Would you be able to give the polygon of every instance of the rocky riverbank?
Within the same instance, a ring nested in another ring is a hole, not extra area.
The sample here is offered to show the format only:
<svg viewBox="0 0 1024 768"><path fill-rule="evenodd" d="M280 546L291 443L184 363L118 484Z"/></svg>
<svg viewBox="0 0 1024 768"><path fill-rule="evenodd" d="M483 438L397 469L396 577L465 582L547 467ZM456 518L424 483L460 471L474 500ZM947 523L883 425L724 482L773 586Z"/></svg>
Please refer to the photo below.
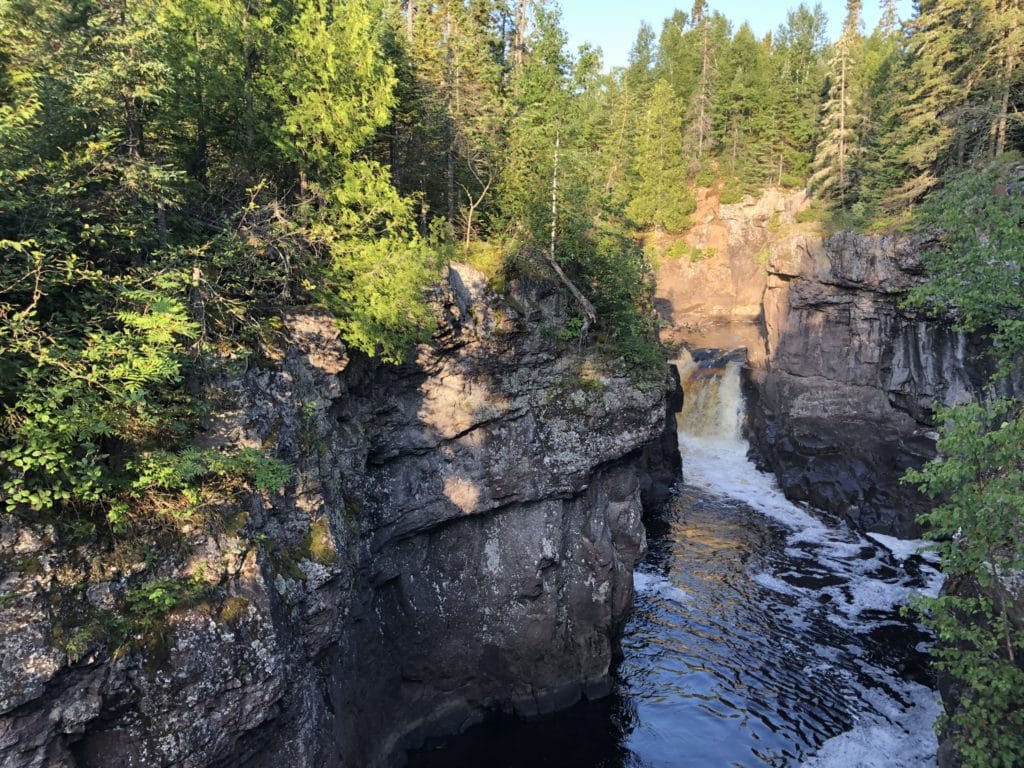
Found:
<svg viewBox="0 0 1024 768"><path fill-rule="evenodd" d="M641 495L652 503L676 477L679 460L666 411L665 381L639 382L622 366L558 340L567 310L560 292L539 282L514 286L508 302L491 293L482 275L455 265L436 301L446 320L435 344L422 346L409 364L388 367L346 352L328 316L288 316L279 360L221 377L211 386L215 407L200 441L207 446L263 447L295 468L293 481L276 493L244 493L209 526L182 526L179 556L172 562L150 563L137 551L96 564L55 530L5 521L0 544L5 599L0 608L0 639L4 672L0 686L0 767L9 768L184 766L370 766L391 764L424 734L456 730L496 709L534 715L606 692L618 637L632 603L632 571L645 546ZM195 586L196 597L161 615L158 626L114 649L101 630L144 585L181 583ZM65 642L75 626L97 627L93 633Z"/></svg>

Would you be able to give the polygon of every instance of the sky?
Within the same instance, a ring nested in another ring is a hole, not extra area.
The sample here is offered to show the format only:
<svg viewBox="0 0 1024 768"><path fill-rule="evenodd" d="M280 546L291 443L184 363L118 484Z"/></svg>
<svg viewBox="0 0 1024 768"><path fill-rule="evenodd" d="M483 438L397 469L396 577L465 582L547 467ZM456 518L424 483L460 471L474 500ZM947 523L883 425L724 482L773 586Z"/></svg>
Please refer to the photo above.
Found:
<svg viewBox="0 0 1024 768"><path fill-rule="evenodd" d="M626 64L628 55L641 21L647 20L658 34L663 21L677 8L689 12L693 0L559 0L563 13L563 27L568 31L570 50L586 42L603 49L605 66L609 68ZM744 20L749 22L755 34L760 37L785 22L787 10L799 6L799 0L710 0L707 5L712 9L719 11L733 22L734 31ZM821 0L821 4L829 19L829 39L837 38L845 13L845 0ZM880 16L879 2L871 0L865 0L863 12L866 32L872 30ZM911 0L899 0L898 5L901 18L909 18L911 11ZM804 0L812 6L815 0Z"/></svg>

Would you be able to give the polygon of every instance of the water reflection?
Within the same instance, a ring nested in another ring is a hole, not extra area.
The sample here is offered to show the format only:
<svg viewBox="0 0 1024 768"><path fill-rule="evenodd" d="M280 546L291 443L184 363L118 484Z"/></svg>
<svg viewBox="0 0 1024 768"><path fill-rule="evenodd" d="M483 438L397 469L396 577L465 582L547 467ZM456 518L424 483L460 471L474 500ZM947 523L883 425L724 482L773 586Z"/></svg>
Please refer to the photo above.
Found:
<svg viewBox="0 0 1024 768"><path fill-rule="evenodd" d="M869 612L860 624L836 619L844 588L852 595L863 588L856 579L915 580L914 574L863 539L849 542L847 571L830 572L820 564L835 555L820 552L821 543L791 541L792 530L741 504L686 487L676 497L660 522L651 525L649 554L637 574L637 608L625 632L624 658L617 671L617 692L607 700L581 704L565 713L538 721L502 720L475 727L461 737L436 742L411 757L412 768L532 768L536 766L631 768L678 768L688 766L798 766L825 741L870 719L900 730L892 706L911 707L920 691L909 681L929 681L921 644L927 638L895 610Z"/></svg>
<svg viewBox="0 0 1024 768"><path fill-rule="evenodd" d="M553 717L531 720L512 718L499 719L473 727L460 736L450 739L434 740L411 756L409 768L535 768L568 768L588 766L595 768L647 768L648 764L632 753L626 745L636 725L636 714L633 700L617 691L610 696L597 702L584 702Z"/></svg>
<svg viewBox="0 0 1024 768"><path fill-rule="evenodd" d="M937 575L917 557L898 559L881 545L786 501L772 481L749 464L740 431L743 409L736 362L726 359L684 364L688 403L680 424L686 482L660 518L649 526L649 553L636 574L636 609L626 629L615 694L605 701L581 704L568 712L538 721L499 720L411 755L412 768L532 768L551 765L561 768L661 768L807 765L846 768L934 766L935 740L930 728L937 711L926 662L927 635L898 612L911 592L937 589Z"/></svg>

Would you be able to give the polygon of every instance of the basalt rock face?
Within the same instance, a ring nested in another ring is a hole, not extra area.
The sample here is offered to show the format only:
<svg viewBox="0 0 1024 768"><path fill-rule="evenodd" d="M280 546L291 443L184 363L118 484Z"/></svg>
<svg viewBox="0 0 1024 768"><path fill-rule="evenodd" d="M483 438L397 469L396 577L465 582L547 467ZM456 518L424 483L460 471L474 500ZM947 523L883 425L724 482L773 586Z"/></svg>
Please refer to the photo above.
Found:
<svg viewBox="0 0 1024 768"><path fill-rule="evenodd" d="M933 403L958 404L977 396L991 374L980 341L962 336L941 320L922 318L900 307L907 290L924 279L919 255L933 245L924 238L839 234L824 240L817 225L798 221L808 202L804 193L767 190L760 199L720 206L712 193L702 195L686 242L701 258L663 259L657 274L659 308L668 325L662 338L692 348L747 349L745 389L749 413L747 432L757 462L775 473L786 495L846 517L856 527L899 535L917 535L916 515L925 509L925 499L899 481L908 467L917 467L935 455Z"/></svg>
<svg viewBox="0 0 1024 768"><path fill-rule="evenodd" d="M990 374L972 342L940 321L926 321L902 309L899 302L909 288L922 279L919 255L930 245L920 239L842 234L824 240L813 234L796 232L771 244L763 319L768 353L765 368L751 371L751 441L758 456L774 471L787 495L846 516L856 527L904 536L919 533L913 517L925 508L925 500L899 480L909 466L917 467L933 456L935 435L931 409L934 403L955 404L971 399Z"/></svg>
<svg viewBox="0 0 1024 768"><path fill-rule="evenodd" d="M405 366L383 366L345 351L328 317L298 316L287 319L290 347L276 364L225 377L217 385L219 408L203 439L210 446L264 447L295 466L295 480L276 494L250 494L224 513L223 525L186 530L186 554L156 574L144 561L93 571L49 529L7 525L0 538L6 598L0 605L0 767L25 767L373 766L400 763L403 748L428 734L454 731L496 709L533 715L607 692L617 640L632 603L632 569L645 548L640 492L655 497L678 461L661 383L643 384L535 329L557 328L566 315L561 294L543 285L519 286L508 305L498 301L479 274L459 266L437 299L446 316L443 333ZM53 648L62 610L113 614L127 590L146 578L191 575L210 583L202 601L164 616L157 643L136 644L114 660L100 638L81 638L73 656Z"/></svg>
<svg viewBox="0 0 1024 768"><path fill-rule="evenodd" d="M757 199L748 196L738 203L720 204L717 190L699 188L697 209L691 217L695 223L683 240L690 254L672 258L672 247L666 243L660 244L663 251L657 270L656 304L664 322L663 337L666 342L683 342L692 347L727 348L732 342L728 334L721 333L723 326L758 322L767 276L764 265L767 244L783 229L794 225L797 213L808 206L809 201L805 193L768 189ZM752 360L762 359L756 344L747 352Z"/></svg>

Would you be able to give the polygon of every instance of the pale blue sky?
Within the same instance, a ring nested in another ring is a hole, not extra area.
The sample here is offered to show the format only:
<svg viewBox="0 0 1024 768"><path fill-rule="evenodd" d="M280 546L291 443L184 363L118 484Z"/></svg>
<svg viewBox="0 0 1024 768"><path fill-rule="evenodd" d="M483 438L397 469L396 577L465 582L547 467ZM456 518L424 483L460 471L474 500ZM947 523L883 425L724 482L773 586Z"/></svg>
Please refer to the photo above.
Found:
<svg viewBox="0 0 1024 768"><path fill-rule="evenodd" d="M624 65L640 24L644 20L648 21L658 34L663 20L677 8L689 12L693 0L559 0L563 13L563 26L568 32L571 51L586 41L603 49L606 68ZM760 37L785 22L787 10L799 5L800 0L708 0L709 7L720 12L732 21L735 29L745 20L749 22L755 34ZM830 38L837 37L845 12L845 0L821 0L821 4L829 19ZM865 31L873 29L880 15L878 0L864 0ZM911 0L899 0L898 5L901 18L908 19L911 13ZM813 7L812 0L804 0Z"/></svg>

